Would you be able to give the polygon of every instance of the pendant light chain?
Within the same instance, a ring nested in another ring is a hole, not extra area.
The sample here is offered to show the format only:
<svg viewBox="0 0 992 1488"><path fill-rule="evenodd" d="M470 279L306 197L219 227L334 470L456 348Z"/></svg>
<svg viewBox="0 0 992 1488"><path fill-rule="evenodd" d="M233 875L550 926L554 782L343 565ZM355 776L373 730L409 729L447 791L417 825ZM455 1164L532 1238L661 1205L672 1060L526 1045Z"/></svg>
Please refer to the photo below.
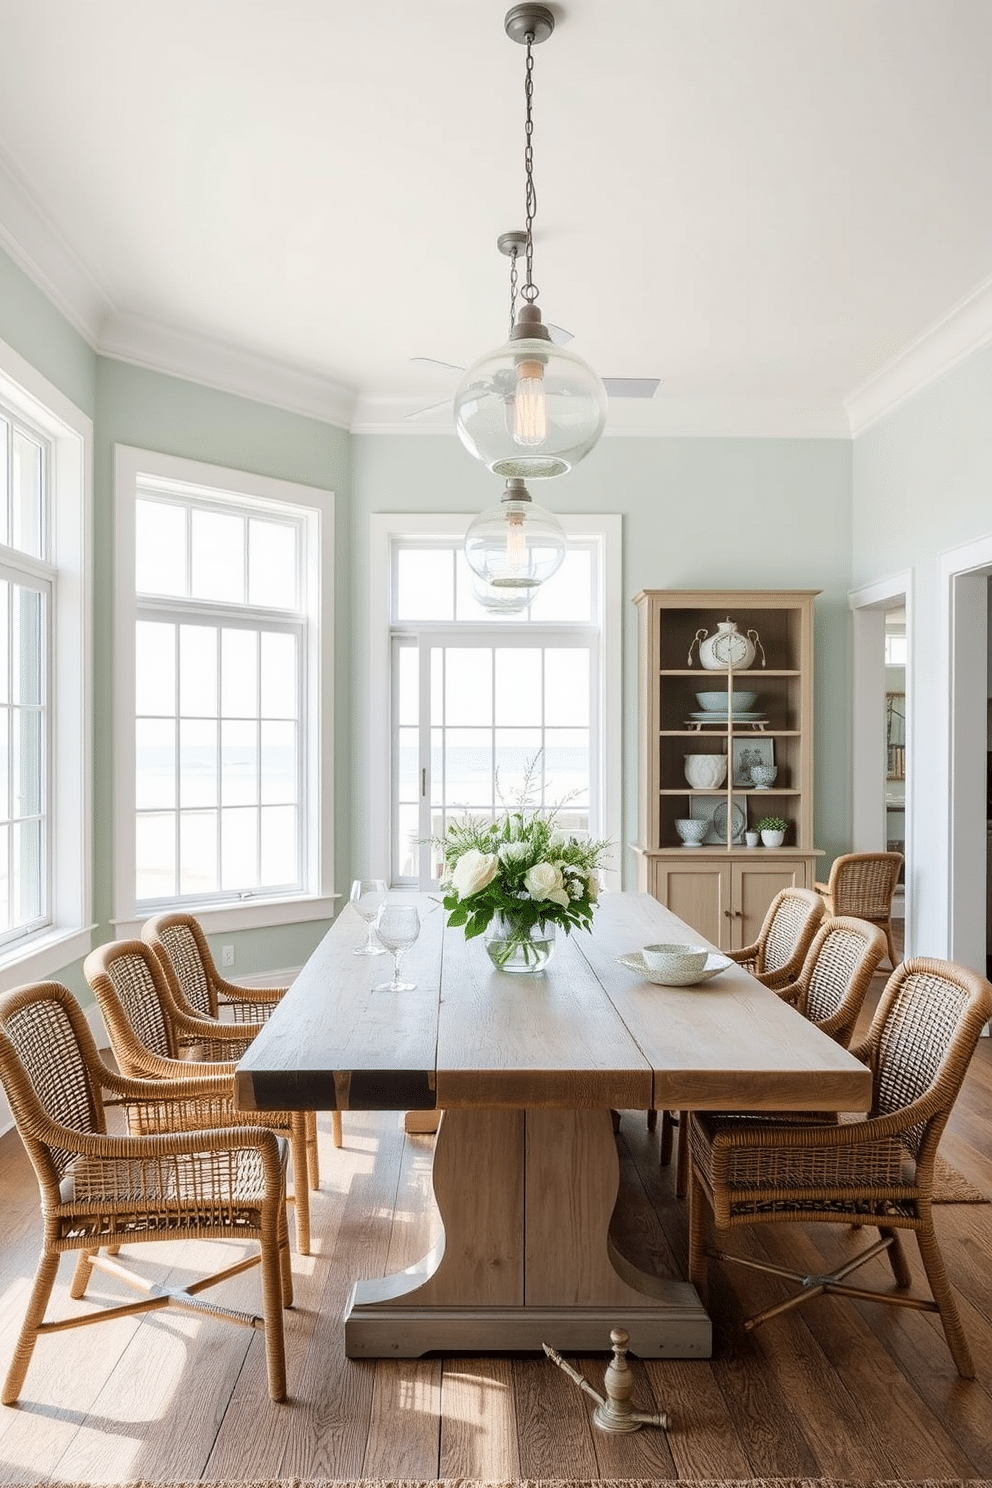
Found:
<svg viewBox="0 0 992 1488"><path fill-rule="evenodd" d="M537 209L537 200L533 172L533 120L532 115L533 93L533 32L528 32L526 39L525 109L525 150L524 155L526 186L525 196L526 264L526 281L520 295L528 303L532 303L537 299L539 291L533 281L533 225Z"/></svg>
<svg viewBox="0 0 992 1488"><path fill-rule="evenodd" d="M510 249L511 266L510 271L510 297L509 320L509 332L511 339L514 331L516 316L516 304L518 284L518 268L517 264L519 249L515 246Z"/></svg>

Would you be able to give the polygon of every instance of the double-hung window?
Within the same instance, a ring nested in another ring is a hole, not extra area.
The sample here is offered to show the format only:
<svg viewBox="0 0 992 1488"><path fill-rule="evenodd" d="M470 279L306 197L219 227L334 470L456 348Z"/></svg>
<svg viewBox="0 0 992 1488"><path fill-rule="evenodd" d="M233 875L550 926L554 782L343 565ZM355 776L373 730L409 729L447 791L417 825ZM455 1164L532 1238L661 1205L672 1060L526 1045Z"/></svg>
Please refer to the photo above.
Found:
<svg viewBox="0 0 992 1488"><path fill-rule="evenodd" d="M555 813L558 826L577 835L618 838L618 710L615 693L619 617L615 601L619 560L619 518L565 518L568 546L564 565L521 616L490 615L475 600L459 531L452 531L452 518L373 517L373 565L389 576L374 601L388 612L389 727L387 760L376 730L371 741L388 781L389 814L378 823L375 866L387 860L394 885L427 888L437 883L441 863L433 841L443 837L451 821L469 815L490 818L517 802L526 783L531 807Z"/></svg>
<svg viewBox="0 0 992 1488"><path fill-rule="evenodd" d="M55 973L90 947L89 730L89 473L92 443L90 421L9 347L0 342L0 988Z"/></svg>
<svg viewBox="0 0 992 1488"><path fill-rule="evenodd" d="M321 629L319 545L322 514L311 504L319 493L226 471L226 486L217 472L134 452L119 452L133 485L133 642L132 775L131 902L137 916L168 906L196 906L196 911L304 900L316 893L321 879L321 797L330 785L321 779L320 668L329 640Z"/></svg>
<svg viewBox="0 0 992 1488"><path fill-rule="evenodd" d="M53 670L51 624L56 574L49 556L51 442L11 410L0 405L0 713L0 947L38 931L49 920L51 893L50 701Z"/></svg>

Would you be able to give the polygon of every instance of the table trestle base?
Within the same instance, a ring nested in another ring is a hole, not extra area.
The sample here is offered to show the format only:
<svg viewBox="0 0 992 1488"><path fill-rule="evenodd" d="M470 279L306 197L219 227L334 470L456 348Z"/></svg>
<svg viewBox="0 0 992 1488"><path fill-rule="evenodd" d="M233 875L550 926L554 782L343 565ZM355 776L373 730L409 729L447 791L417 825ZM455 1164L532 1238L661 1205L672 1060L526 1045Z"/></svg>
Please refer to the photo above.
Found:
<svg viewBox="0 0 992 1488"><path fill-rule="evenodd" d="M585 1355L601 1353L617 1317L617 1308L543 1307L471 1308L416 1308L362 1303L362 1281L353 1290L345 1316L345 1354L351 1358L417 1358L429 1353L540 1353L549 1335L566 1353ZM712 1323L700 1304L676 1303L623 1311L623 1325L630 1337L629 1350L639 1358L709 1358L712 1351Z"/></svg>

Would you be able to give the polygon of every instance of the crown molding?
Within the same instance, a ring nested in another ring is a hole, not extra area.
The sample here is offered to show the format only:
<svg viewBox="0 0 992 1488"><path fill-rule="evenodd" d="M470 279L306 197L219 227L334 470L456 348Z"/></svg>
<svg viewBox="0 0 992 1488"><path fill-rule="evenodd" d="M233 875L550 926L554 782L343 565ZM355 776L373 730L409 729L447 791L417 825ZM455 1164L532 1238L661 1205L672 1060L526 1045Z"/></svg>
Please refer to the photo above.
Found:
<svg viewBox="0 0 992 1488"><path fill-rule="evenodd" d="M855 438L877 421L992 341L992 281L992 276L982 282L967 296L844 399L852 434Z"/></svg>
<svg viewBox="0 0 992 1488"><path fill-rule="evenodd" d="M113 306L110 296L70 246L53 221L39 204L8 158L0 152L0 244L15 263L52 303L94 350L98 349L100 328Z"/></svg>
<svg viewBox="0 0 992 1488"><path fill-rule="evenodd" d="M172 375L296 414L350 429L355 401L355 391L325 377L200 336L168 327L143 316L115 314L105 323L97 350L102 354L154 371Z"/></svg>

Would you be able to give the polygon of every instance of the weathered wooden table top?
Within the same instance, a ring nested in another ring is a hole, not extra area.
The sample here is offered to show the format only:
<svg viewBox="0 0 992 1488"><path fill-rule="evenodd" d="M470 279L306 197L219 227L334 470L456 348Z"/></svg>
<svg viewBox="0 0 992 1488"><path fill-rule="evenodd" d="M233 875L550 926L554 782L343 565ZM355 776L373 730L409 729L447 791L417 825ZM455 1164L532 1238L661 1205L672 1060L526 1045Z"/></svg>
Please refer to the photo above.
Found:
<svg viewBox="0 0 992 1488"><path fill-rule="evenodd" d="M418 985L408 993L373 992L373 984L389 979L391 956L361 957L351 954L367 935L364 923L348 909L342 911L238 1066L237 1101L244 1109L422 1109L472 1107L563 1107L866 1110L872 1085L866 1068L736 965L694 988L667 988L646 982L618 962L617 956L657 941L703 943L698 935L647 894L604 894L589 932L559 933L554 958L543 976L495 972L479 939L467 943L461 930L447 930L444 911L430 895L411 896L421 909L422 934L402 962L402 976Z"/></svg>

